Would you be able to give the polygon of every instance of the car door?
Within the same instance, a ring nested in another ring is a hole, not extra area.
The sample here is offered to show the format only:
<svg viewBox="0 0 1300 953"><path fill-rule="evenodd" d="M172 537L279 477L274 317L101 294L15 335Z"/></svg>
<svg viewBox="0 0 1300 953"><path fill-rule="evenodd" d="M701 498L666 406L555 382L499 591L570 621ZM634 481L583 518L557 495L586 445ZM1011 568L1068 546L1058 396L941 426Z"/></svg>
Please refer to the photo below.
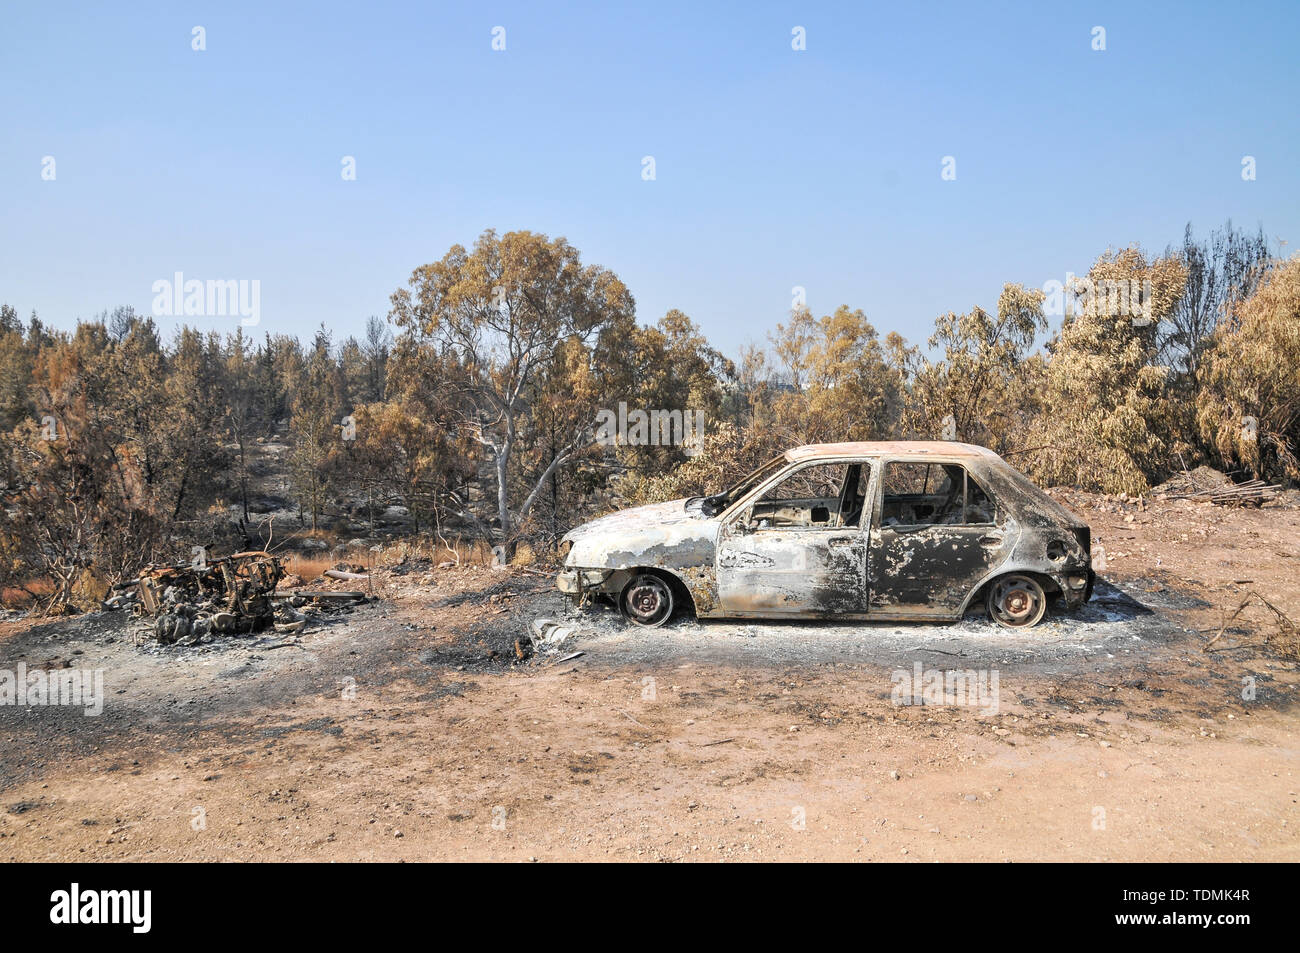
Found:
<svg viewBox="0 0 1300 953"><path fill-rule="evenodd" d="M889 460L882 465L880 498L873 521L868 570L869 612L885 615L951 617L959 613L969 591L1003 561L1009 548L1007 520L987 492L960 463L923 460Z"/></svg>
<svg viewBox="0 0 1300 953"><path fill-rule="evenodd" d="M856 614L865 611L866 534L862 528L871 510L863 505L867 498L871 469L866 461L856 460L795 465L742 511L723 522L716 553L719 604L727 614L813 616Z"/></svg>

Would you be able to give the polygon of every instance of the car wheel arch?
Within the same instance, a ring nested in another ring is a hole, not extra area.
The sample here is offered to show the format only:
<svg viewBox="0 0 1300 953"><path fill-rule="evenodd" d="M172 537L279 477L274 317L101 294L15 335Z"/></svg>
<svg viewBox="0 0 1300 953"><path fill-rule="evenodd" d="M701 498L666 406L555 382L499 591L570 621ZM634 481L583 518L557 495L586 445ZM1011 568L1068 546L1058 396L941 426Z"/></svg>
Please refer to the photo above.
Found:
<svg viewBox="0 0 1300 953"><path fill-rule="evenodd" d="M971 589L961 607L960 614L964 615L970 608L972 604L982 604L990 587L999 579L1011 575L1023 575L1031 577L1037 581L1049 598L1059 594L1063 591L1061 585L1050 575L1035 566L1003 563L987 575L975 586Z"/></svg>
<svg viewBox="0 0 1300 953"><path fill-rule="evenodd" d="M627 573L627 579L620 591L619 596L620 601L624 591L640 575L651 575L663 579L672 590L673 596L680 608L689 611L692 615L697 614L695 595L687 581L675 571L661 566L632 566L620 571Z"/></svg>

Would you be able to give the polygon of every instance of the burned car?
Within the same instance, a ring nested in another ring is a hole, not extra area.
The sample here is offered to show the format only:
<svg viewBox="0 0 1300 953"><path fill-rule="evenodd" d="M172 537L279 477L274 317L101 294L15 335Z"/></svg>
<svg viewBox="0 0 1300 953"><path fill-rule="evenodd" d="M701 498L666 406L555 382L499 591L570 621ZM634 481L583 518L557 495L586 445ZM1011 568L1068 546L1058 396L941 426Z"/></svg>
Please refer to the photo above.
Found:
<svg viewBox="0 0 1300 953"><path fill-rule="evenodd" d="M1093 586L1089 527L989 449L956 442L889 441L811 445L788 450L722 493L623 510L575 528L561 539L563 566L557 587L582 602L594 598L612 599L632 623L661 626L677 611L693 611L697 617L820 618L896 621L960 619L979 599L995 622L1008 627L1029 627L1044 619L1050 598L1071 610L1089 600Z"/></svg>
<svg viewBox="0 0 1300 953"><path fill-rule="evenodd" d="M285 574L282 563L276 556L264 551L248 551L210 560L144 567L138 578L117 584L112 588L120 594L104 603L109 608L130 608L135 615L154 617L154 637L163 644L178 642L189 643L210 633L245 634L261 631L273 624L275 612L272 599L276 587Z"/></svg>

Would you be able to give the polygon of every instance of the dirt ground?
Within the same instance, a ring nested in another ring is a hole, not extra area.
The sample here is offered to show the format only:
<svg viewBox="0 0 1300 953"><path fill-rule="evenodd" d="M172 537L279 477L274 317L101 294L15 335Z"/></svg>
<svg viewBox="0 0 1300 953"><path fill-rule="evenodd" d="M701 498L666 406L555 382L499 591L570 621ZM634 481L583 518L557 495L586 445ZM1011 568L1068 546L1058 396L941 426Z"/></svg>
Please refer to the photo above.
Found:
<svg viewBox="0 0 1300 953"><path fill-rule="evenodd" d="M1251 590L1300 620L1300 508L1231 509L1187 502L1139 504L1071 493L1064 499L1089 521L1107 568L1091 604L1022 634L999 629L976 614L953 626L694 623L651 631L629 629L608 610L568 615L546 579L518 569L420 569L378 575L379 600L300 636L265 635L185 648L133 644L131 618L111 612L41 624L0 622L0 667L104 669L106 701L97 718L72 707L0 706L0 858L11 860L962 860L1300 860L1297 665L1279 652L1272 614L1251 607L1208 652L1204 647ZM902 674L968 669L998 683L981 705L896 705ZM566 621L576 629L558 648L520 662L513 645L539 617Z"/></svg>

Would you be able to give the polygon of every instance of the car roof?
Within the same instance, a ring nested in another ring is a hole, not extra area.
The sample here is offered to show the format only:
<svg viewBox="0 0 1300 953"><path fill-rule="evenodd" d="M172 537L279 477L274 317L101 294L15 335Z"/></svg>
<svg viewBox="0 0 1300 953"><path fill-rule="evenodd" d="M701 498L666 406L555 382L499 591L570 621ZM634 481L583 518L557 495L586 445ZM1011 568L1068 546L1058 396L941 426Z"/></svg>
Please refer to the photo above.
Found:
<svg viewBox="0 0 1300 953"><path fill-rule="evenodd" d="M936 456L1000 460L997 454L987 448L971 444L949 441L863 441L806 445L787 450L784 457L792 463L812 459L852 456L895 456L932 454Z"/></svg>

